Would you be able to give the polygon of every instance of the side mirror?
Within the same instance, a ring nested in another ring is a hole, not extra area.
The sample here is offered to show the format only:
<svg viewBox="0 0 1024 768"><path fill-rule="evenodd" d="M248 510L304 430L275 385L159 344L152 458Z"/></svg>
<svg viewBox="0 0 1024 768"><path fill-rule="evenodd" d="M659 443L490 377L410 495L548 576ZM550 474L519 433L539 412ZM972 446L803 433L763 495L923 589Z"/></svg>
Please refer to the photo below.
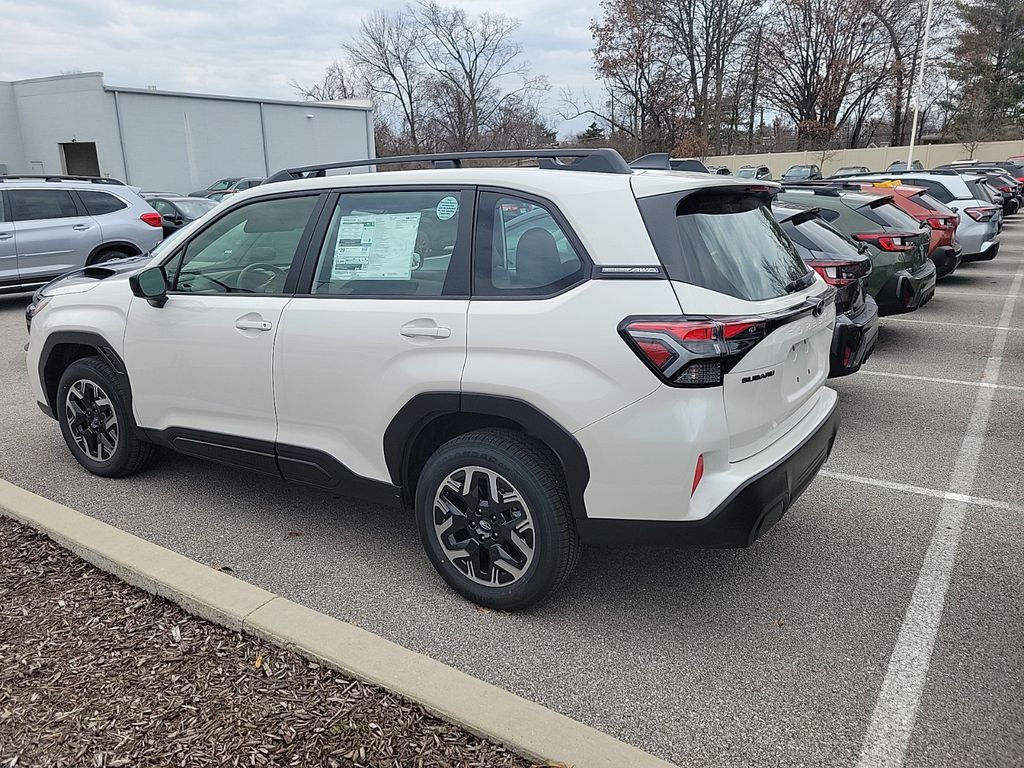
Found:
<svg viewBox="0 0 1024 768"><path fill-rule="evenodd" d="M151 306L161 309L167 302L167 279L163 266L154 266L130 276L129 283L132 291L135 296L146 299Z"/></svg>

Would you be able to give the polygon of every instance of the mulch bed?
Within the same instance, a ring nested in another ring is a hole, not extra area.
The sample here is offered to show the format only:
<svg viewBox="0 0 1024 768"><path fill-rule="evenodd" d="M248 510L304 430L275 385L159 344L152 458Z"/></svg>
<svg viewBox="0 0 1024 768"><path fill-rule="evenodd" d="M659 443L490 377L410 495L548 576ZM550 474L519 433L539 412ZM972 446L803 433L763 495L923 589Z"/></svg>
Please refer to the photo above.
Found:
<svg viewBox="0 0 1024 768"><path fill-rule="evenodd" d="M193 617L171 603L130 586L97 569L30 528L0 516L0 768L28 766L112 767L121 766L366 766L394 768L437 766L526 766L530 764L505 749L474 736L377 687L354 681L296 654Z"/></svg>

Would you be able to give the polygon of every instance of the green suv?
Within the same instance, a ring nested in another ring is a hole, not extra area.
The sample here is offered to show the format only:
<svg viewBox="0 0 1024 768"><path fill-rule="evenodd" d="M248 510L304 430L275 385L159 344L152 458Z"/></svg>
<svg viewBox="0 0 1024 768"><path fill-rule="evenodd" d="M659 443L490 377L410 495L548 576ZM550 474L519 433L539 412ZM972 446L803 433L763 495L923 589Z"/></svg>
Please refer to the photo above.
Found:
<svg viewBox="0 0 1024 768"><path fill-rule="evenodd" d="M812 187L803 188L790 186L777 197L781 202L796 203L818 209L822 218L844 234L861 243L873 265L866 288L878 305L880 314L889 315L914 311L931 299L935 292L936 272L934 264L928 257L931 231L893 204L891 195Z"/></svg>

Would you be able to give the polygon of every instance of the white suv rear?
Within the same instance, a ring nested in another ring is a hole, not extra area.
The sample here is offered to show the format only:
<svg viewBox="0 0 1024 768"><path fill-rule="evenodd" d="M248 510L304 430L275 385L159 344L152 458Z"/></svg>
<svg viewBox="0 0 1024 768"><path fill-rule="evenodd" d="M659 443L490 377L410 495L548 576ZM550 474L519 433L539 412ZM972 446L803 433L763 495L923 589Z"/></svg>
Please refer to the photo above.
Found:
<svg viewBox="0 0 1024 768"><path fill-rule="evenodd" d="M582 542L641 540L726 547L747 546L774 524L814 476L830 452L837 428L836 394L825 386L834 318L834 291L806 267L768 212L772 188L723 177L631 168L611 149L424 156L434 169L325 177L326 169L395 162L392 158L292 169L233 199L168 239L149 260L106 265L67 276L42 289L30 307L29 375L42 409L57 418L72 454L89 472L120 477L144 466L156 445L299 482L413 508L427 554L445 581L472 601L503 609L523 608L551 592L572 570ZM463 168L463 159L536 157L541 168Z"/></svg>

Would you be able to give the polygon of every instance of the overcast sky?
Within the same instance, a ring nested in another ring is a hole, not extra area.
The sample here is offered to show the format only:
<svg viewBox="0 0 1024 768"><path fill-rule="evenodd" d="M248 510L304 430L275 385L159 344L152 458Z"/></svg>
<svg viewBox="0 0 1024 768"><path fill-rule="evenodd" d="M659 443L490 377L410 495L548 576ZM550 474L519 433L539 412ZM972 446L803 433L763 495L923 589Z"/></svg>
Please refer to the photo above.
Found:
<svg viewBox="0 0 1024 768"><path fill-rule="evenodd" d="M339 53L338 44L351 36L363 14L379 6L362 0L347 3L334 0L173 0L169 2L98 0L1 0L0 81L49 76L72 70L104 72L107 85L142 87L268 98L295 98L288 81L315 81ZM468 12L495 11L516 16L522 24L518 36L535 73L547 75L552 86L546 109L563 135L569 127L554 115L562 88L579 90L594 86L589 23L598 13L597 0L567 3L556 0L520 0L516 4L494 0L465 0L460 3ZM384 7L400 7L404 0L381 0Z"/></svg>

